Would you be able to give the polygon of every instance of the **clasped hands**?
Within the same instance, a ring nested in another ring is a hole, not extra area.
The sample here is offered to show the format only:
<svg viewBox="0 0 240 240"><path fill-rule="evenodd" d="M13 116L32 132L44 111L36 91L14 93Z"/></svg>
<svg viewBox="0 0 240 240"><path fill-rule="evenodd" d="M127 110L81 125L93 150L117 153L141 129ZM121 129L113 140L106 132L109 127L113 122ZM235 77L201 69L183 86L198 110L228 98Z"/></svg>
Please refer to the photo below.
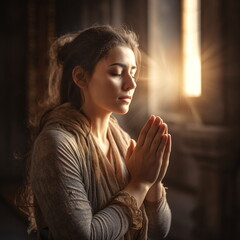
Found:
<svg viewBox="0 0 240 240"><path fill-rule="evenodd" d="M145 185L149 189L154 186L160 185L166 173L169 164L169 160L171 149L171 136L168 132L167 126L160 117L156 117L152 115L143 127L139 135L137 142L131 139L130 145L127 151L126 158L126 164L131 177L131 182L139 183Z"/></svg>

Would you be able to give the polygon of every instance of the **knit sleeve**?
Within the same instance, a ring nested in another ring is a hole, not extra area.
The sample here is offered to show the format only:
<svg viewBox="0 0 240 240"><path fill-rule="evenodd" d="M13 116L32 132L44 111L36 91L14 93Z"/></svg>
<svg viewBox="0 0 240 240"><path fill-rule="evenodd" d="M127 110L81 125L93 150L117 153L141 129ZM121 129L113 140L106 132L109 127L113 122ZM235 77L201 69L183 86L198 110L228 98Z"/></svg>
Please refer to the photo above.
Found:
<svg viewBox="0 0 240 240"><path fill-rule="evenodd" d="M167 235L170 229L171 221L171 212L167 202L166 196L163 196L159 201L155 202L150 202L146 200L144 202L145 209L148 217L148 236L151 240L155 240L164 239Z"/></svg>
<svg viewBox="0 0 240 240"><path fill-rule="evenodd" d="M78 163L78 157L76 151L67 137L62 132L55 130L49 130L37 138L33 151L30 175L32 188L36 199L45 222L51 233L54 239L77 239L88 240L86 239L99 240L118 239L126 233L129 227L129 221L127 216L122 207L116 204L109 205L105 208L93 215L91 204L88 199L85 187L82 178L81 168Z"/></svg>

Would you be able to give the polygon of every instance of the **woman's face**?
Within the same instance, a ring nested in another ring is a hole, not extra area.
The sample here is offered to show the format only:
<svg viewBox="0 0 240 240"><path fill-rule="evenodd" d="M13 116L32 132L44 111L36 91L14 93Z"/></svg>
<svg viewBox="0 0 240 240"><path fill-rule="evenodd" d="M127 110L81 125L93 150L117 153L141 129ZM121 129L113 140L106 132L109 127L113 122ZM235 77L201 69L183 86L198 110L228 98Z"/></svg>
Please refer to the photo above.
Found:
<svg viewBox="0 0 240 240"><path fill-rule="evenodd" d="M113 112L123 114L128 112L131 101L136 87L136 83L134 78L137 68L136 63L135 56L133 52L130 48L122 46L116 46L110 50L108 56L102 59L97 63L84 91L85 100L85 104L87 108L100 113L108 113Z"/></svg>

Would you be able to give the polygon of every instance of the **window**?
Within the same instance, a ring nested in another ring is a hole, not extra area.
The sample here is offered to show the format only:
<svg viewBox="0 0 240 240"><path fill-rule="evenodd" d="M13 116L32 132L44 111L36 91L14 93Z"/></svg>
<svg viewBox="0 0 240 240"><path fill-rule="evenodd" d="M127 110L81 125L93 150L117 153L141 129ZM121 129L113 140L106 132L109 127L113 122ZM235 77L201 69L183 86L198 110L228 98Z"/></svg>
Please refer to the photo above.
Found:
<svg viewBox="0 0 240 240"><path fill-rule="evenodd" d="M169 121L177 121L180 116L179 112L181 99L200 96L201 92L200 36L200 0L148 0L148 15L148 55L147 60L149 69L148 78L149 95L148 108L150 113L159 114Z"/></svg>
<svg viewBox="0 0 240 240"><path fill-rule="evenodd" d="M183 88L185 95L191 97L197 97L201 95L201 68L200 45L200 0L183 0L182 15L182 23L183 45L183 79L184 83Z"/></svg>

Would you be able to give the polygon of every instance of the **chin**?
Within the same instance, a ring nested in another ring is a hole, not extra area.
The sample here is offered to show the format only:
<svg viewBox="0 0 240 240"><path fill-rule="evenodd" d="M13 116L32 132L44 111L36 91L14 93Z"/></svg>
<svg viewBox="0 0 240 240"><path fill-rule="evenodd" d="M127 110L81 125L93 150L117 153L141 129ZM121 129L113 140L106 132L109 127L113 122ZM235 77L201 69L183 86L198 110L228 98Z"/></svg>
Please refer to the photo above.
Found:
<svg viewBox="0 0 240 240"><path fill-rule="evenodd" d="M129 109L129 107L125 108L124 108L116 110L115 113L123 115L127 113L128 113Z"/></svg>

